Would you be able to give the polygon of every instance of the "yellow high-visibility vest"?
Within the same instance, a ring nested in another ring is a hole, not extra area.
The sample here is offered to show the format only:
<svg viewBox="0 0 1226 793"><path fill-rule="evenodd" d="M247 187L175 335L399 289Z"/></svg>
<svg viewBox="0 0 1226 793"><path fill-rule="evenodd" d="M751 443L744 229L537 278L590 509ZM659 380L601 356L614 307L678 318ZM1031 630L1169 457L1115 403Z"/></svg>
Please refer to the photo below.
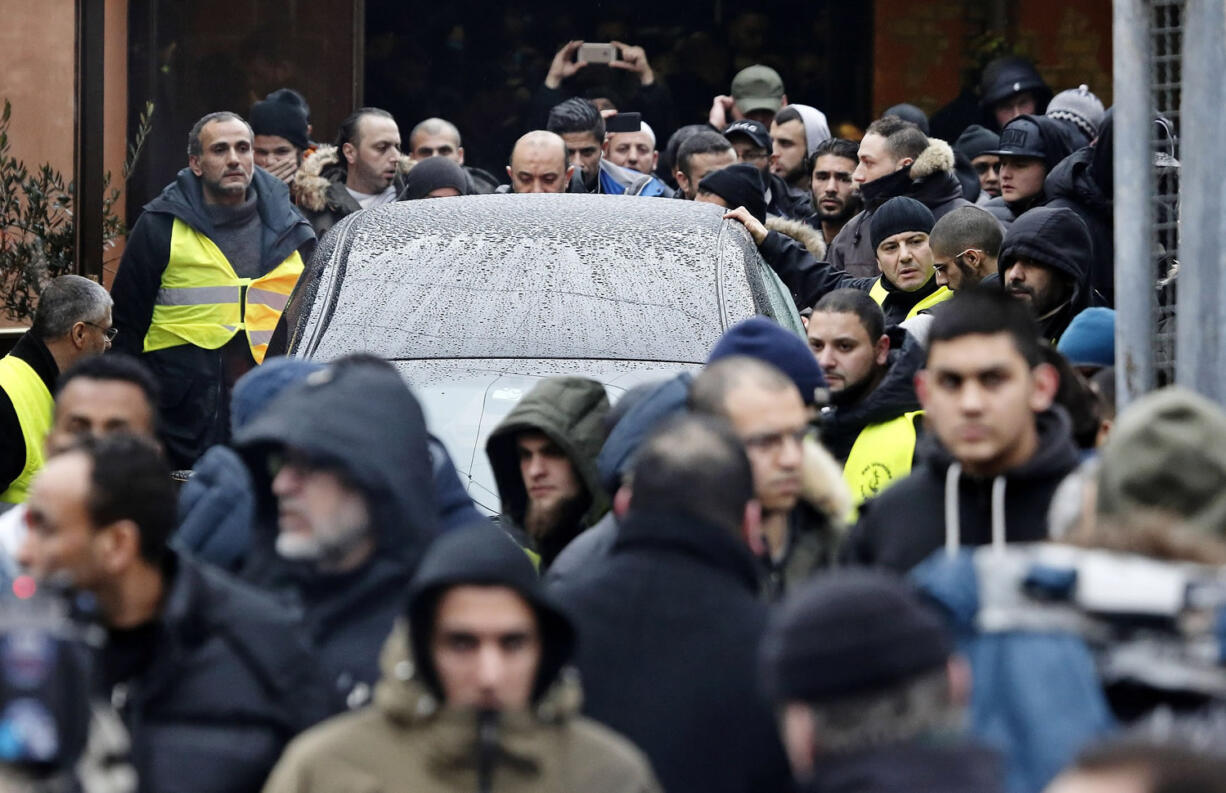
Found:
<svg viewBox="0 0 1226 793"><path fill-rule="evenodd" d="M891 482L907 475L911 471L917 437L914 418L923 414L921 410L906 413L892 420L866 426L859 434L844 464L843 474L853 499L853 515L863 501L877 494Z"/></svg>
<svg viewBox="0 0 1226 793"><path fill-rule="evenodd" d="M10 354L0 359L0 386L12 403L21 428L25 450L25 465L20 474L0 496L0 502L16 504L23 503L26 499L31 482L43 465L43 445L53 423L54 401L52 395L39 375L27 362Z"/></svg>
<svg viewBox="0 0 1226 793"><path fill-rule="evenodd" d="M923 311L951 298L954 294L946 287L942 286L934 292L917 303L906 315L906 319L911 319ZM884 307L884 303L889 293L882 283L883 277L879 277L870 289L869 296L880 306Z"/></svg>
<svg viewBox="0 0 1226 793"><path fill-rule="evenodd" d="M258 278L240 278L214 241L176 217L172 230L169 261L163 273L143 351L150 352L186 344L208 349L219 349L241 330L245 331L254 360L261 364L274 330L304 266L300 255L295 251L270 272Z"/></svg>

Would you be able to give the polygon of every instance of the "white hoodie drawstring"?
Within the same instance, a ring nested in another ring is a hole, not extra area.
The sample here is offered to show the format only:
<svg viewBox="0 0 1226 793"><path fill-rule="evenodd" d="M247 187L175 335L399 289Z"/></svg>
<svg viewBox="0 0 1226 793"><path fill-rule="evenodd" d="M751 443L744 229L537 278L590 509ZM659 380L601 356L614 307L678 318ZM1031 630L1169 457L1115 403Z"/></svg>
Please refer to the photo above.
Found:
<svg viewBox="0 0 1226 793"><path fill-rule="evenodd" d="M960 546L960 520L959 511L958 488L962 469L960 463L953 461L947 470L945 486L945 526L946 530L945 543L945 548L948 558L956 555Z"/></svg>
<svg viewBox="0 0 1226 793"><path fill-rule="evenodd" d="M947 470L945 485L945 550L948 557L956 556L960 548L960 535L959 486L962 468L958 462L952 462ZM996 552L1004 552L1006 539L1005 505L1006 478L1000 474L993 481L991 500L991 519L992 545Z"/></svg>
<svg viewBox="0 0 1226 793"><path fill-rule="evenodd" d="M998 475L993 482L992 495L992 541L994 550L997 554L1001 554L1005 551L1006 536L1005 513L1005 492L1006 480L1003 475Z"/></svg>

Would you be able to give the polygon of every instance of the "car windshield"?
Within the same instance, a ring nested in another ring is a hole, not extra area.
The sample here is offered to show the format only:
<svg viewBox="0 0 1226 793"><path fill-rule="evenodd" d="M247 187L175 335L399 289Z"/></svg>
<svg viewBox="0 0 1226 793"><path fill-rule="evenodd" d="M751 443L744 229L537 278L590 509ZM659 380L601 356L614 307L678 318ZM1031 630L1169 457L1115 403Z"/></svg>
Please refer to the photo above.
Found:
<svg viewBox="0 0 1226 793"><path fill-rule="evenodd" d="M365 223L353 228L336 303L315 356L326 359L359 348L391 360L446 358L571 358L701 362L722 332L716 271L719 254L718 214L710 219L690 213L682 222L644 224L633 207L620 219L573 223L555 216L557 228L542 223L541 215L524 211L522 221L491 223L490 215L471 221L451 213L442 227L431 228L420 204L446 204L446 200L418 203L411 216L394 207L385 214L402 222ZM518 216L516 198L490 197ZM521 229L513 238L505 228Z"/></svg>

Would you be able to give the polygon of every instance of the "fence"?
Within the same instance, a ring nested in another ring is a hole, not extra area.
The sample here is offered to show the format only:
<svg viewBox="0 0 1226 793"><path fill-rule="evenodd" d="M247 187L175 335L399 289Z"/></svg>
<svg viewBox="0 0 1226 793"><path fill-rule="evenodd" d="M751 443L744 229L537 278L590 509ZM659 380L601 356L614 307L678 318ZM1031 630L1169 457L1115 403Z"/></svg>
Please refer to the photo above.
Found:
<svg viewBox="0 0 1226 793"><path fill-rule="evenodd" d="M1114 181L1117 335L1117 397L1121 406L1156 386L1176 382L1226 402L1226 350L1221 343L1226 314L1223 243L1226 239L1226 203L1221 176L1226 129L1219 112L1226 99L1226 55L1221 36L1226 27L1226 5L1220 0L1116 0L1114 10L1114 44L1115 150Z"/></svg>

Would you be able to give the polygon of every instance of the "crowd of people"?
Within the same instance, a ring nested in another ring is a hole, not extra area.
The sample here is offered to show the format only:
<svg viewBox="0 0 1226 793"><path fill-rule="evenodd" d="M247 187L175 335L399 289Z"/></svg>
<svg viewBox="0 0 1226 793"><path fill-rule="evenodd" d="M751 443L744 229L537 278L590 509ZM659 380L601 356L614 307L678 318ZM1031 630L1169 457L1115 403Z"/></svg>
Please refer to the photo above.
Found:
<svg viewBox="0 0 1226 793"><path fill-rule="evenodd" d="M508 156L505 178L467 165L460 130L443 118L420 120L402 142L398 121L380 108L355 109L329 144L316 144L304 96L282 88L249 109L208 113L188 131L188 164L135 221L112 288L64 275L43 288L32 327L0 364L0 576L14 595L0 604L0 779L20 790L262 791L853 791L1210 793L1226 788L1226 676L1222 611L1226 606L1226 412L1180 388L1162 388L1115 415L1111 114L1084 85L1054 95L1030 63L1011 57L989 64L980 89L982 116L948 142L930 136L928 118L913 105L891 107L856 140L834 137L820 109L788 101L780 74L760 64L742 70L706 118L658 142L650 120L662 107L643 51L620 43L613 66L644 78L635 108L568 95L566 81L585 66L576 40L559 50L544 81L543 128L525 131ZM804 316L803 337L762 316L728 327L704 363L610 399L604 384L579 375L542 378L487 436L502 514L482 515L409 386L390 363L360 352L328 362L270 354L315 248L344 217L392 202L495 193L596 193L717 204L752 240ZM81 633L11 618L35 593L53 593ZM75 698L54 681L76 645L87 646ZM1154 163L1172 177L1179 163L1163 148Z"/></svg>

